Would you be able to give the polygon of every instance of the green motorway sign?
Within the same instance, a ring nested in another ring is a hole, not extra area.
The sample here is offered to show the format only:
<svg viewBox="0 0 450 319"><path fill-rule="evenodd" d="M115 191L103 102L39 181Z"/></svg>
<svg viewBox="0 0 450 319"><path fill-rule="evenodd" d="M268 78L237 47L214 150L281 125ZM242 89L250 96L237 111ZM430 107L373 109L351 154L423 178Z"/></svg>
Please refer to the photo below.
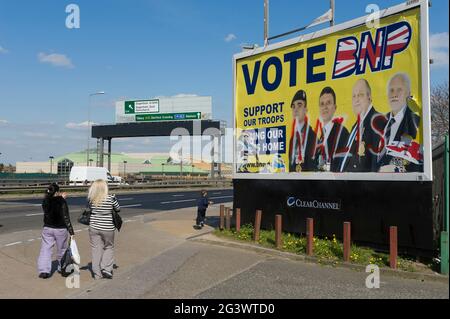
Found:
<svg viewBox="0 0 450 319"><path fill-rule="evenodd" d="M199 112L190 112L188 113L176 113L154 114L144 114L136 115L136 122L148 122L167 121L188 120L194 120L201 119L201 113Z"/></svg>
<svg viewBox="0 0 450 319"><path fill-rule="evenodd" d="M140 100L138 101L125 101L125 114L137 114L158 113L159 111L159 100Z"/></svg>

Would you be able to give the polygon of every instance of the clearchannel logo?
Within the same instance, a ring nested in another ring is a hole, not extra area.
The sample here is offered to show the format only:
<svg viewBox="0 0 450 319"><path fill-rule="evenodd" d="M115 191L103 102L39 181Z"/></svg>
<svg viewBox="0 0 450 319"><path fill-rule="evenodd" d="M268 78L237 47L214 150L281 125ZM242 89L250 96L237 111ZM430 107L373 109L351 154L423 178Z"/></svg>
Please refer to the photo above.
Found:
<svg viewBox="0 0 450 319"><path fill-rule="evenodd" d="M339 202L335 202L312 199L314 200L306 200L294 197L295 196L291 196L287 198L287 206L293 208L304 208L315 209L334 210L338 211L341 210L341 206Z"/></svg>

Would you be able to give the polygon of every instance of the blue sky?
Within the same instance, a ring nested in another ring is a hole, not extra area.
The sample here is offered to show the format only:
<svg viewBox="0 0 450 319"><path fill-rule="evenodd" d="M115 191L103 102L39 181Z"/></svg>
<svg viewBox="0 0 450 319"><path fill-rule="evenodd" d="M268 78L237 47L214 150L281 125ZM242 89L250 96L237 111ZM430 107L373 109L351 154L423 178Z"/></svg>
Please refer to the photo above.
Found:
<svg viewBox="0 0 450 319"><path fill-rule="evenodd" d="M91 120L96 123L114 123L114 101L125 98L145 98L183 94L192 94L213 96L213 117L231 122L232 106L232 55L241 51L240 46L244 43L263 43L263 0L227 1L185 0L73 0L69 1L55 0L0 0L0 158L0 162L13 164L17 161L45 161L49 155L59 156L65 153L85 149L87 142L87 132L84 124L87 120L89 93L104 90L107 95L94 97L91 109ZM305 25L328 9L329 0L278 0L270 2L270 34L276 34ZM434 0L430 13L430 27L432 51L438 64L432 67L432 85L448 81L448 31L449 21L447 0ZM157 139L136 139L131 141L119 140L113 145L115 152L147 152L168 151L167 144ZM336 22L340 23L366 14L366 5L374 1L352 1L336 0ZM64 9L71 3L78 4L81 12L81 28L69 30L65 25L67 14ZM376 2L382 8L397 4L402 1L381 0Z"/></svg>

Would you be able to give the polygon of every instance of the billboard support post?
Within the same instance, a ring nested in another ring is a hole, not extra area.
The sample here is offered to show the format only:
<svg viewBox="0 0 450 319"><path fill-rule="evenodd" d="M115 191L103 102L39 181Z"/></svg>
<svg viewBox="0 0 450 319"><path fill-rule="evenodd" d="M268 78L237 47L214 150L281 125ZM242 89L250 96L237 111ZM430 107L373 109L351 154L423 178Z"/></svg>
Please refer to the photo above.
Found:
<svg viewBox="0 0 450 319"><path fill-rule="evenodd" d="M314 237L313 232L314 234L314 229L313 222L314 224L313 218L307 218L306 232L307 238L307 243L306 252L308 256L312 256L313 254L313 245Z"/></svg>
<svg viewBox="0 0 450 319"><path fill-rule="evenodd" d="M268 45L268 41L269 23L269 0L264 0L264 46L266 46Z"/></svg>
<svg viewBox="0 0 450 319"><path fill-rule="evenodd" d="M330 0L330 6L331 10L332 18L330 22L330 26L334 26L335 24L335 0Z"/></svg>
<svg viewBox="0 0 450 319"><path fill-rule="evenodd" d="M449 224L449 176L448 178L449 170L449 139L448 134L445 138L444 163L444 174L445 178L444 187L444 230L441 234L441 273L447 275L448 275L449 271L449 244L448 240Z"/></svg>
<svg viewBox="0 0 450 319"><path fill-rule="evenodd" d="M397 234L398 236L397 227L395 226L391 226L389 230L390 234L389 236L390 240L390 267L394 269L397 269L397 263L398 247Z"/></svg>
<svg viewBox="0 0 450 319"><path fill-rule="evenodd" d="M275 217L275 237L276 247L277 249L281 249L282 247L282 215L278 214Z"/></svg>
<svg viewBox="0 0 450 319"><path fill-rule="evenodd" d="M344 222L343 237L343 255L345 263L350 261L351 245L351 223L349 222Z"/></svg>

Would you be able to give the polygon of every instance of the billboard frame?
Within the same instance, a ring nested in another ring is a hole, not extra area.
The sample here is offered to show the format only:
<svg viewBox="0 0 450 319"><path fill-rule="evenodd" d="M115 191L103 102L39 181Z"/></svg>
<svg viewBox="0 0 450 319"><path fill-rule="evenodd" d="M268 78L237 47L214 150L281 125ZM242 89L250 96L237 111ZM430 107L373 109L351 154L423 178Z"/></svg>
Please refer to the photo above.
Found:
<svg viewBox="0 0 450 319"><path fill-rule="evenodd" d="M236 106L236 67L237 61L249 57L273 51L296 44L298 44L356 27L366 24L369 14L325 29L311 33L248 51L235 54L232 59L233 81L233 85L232 89L233 95L233 126L234 130L233 139L233 179L256 179L279 180L346 180L393 181L418 181L420 182L433 180L432 169L432 158L430 92L430 68L429 45L429 0L411 0L401 4L381 10L379 19L381 19L406 11L420 7L420 21L421 68L422 78L421 86L422 90L422 116L424 160L424 169L423 173L351 173L311 172L297 173L293 172L287 173L237 173L236 156L237 137Z"/></svg>

